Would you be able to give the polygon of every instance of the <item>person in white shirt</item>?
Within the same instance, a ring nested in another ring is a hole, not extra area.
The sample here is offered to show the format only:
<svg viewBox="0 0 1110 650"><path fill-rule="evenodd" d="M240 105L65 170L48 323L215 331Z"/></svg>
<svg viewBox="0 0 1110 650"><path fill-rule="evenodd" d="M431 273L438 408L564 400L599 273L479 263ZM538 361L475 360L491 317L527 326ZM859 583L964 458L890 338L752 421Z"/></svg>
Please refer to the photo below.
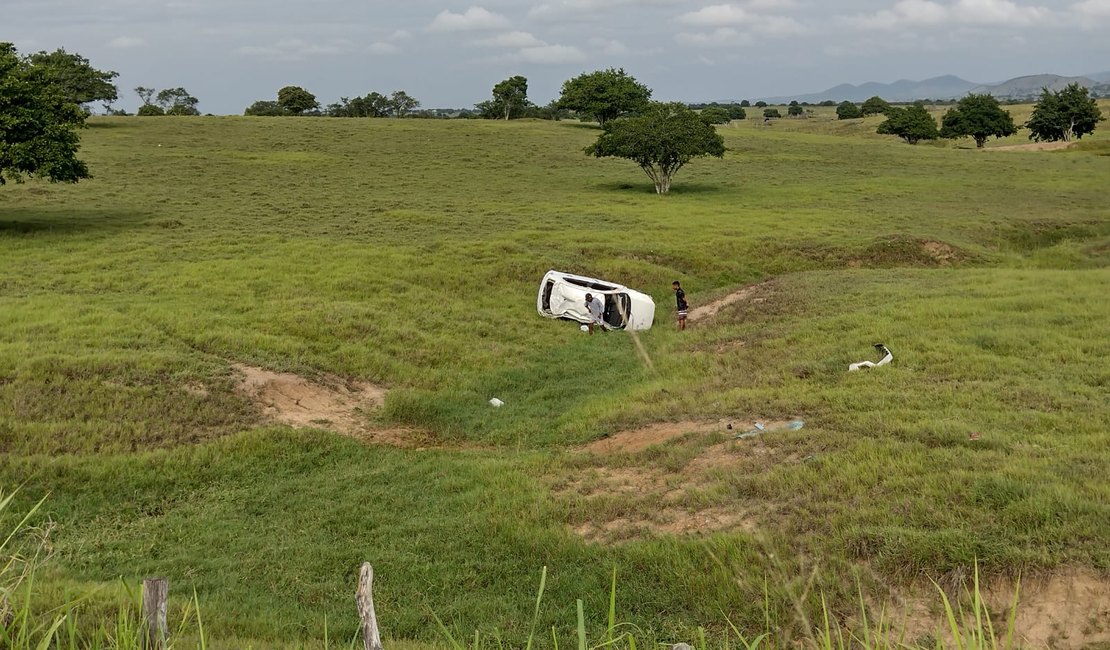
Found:
<svg viewBox="0 0 1110 650"><path fill-rule="evenodd" d="M589 325L589 333L593 335L595 325L601 328L602 322L603 308L602 301L588 292L585 297L585 305L592 319Z"/></svg>

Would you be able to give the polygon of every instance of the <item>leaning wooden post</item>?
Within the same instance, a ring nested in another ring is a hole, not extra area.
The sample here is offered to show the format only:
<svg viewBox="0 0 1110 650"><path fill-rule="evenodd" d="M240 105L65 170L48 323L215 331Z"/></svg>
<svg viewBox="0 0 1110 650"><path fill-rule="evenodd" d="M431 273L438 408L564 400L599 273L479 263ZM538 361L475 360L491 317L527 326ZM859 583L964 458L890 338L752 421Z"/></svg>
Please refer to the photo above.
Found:
<svg viewBox="0 0 1110 650"><path fill-rule="evenodd" d="M143 647L149 650L163 650L166 646L168 634L167 617L168 595L169 586L167 578L152 578L144 580L143 584L142 605L142 616L145 623L145 637Z"/></svg>
<svg viewBox="0 0 1110 650"><path fill-rule="evenodd" d="M356 598L359 613L364 644L364 650L383 650L377 623L372 594L373 570L369 562L362 564L359 573L359 583Z"/></svg>

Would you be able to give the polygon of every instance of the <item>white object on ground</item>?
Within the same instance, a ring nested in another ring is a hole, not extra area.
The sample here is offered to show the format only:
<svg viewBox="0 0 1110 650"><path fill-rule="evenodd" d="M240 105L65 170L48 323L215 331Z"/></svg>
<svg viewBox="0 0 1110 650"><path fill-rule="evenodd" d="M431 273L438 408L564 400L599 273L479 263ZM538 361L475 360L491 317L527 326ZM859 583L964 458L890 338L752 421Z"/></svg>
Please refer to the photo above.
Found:
<svg viewBox="0 0 1110 650"><path fill-rule="evenodd" d="M498 408L504 405L503 401L495 397L489 400L489 404L494 407Z"/></svg>
<svg viewBox="0 0 1110 650"><path fill-rule="evenodd" d="M884 344L878 343L873 345L878 351L885 354L879 362L863 361L855 363L849 365L848 371L856 371L862 368L871 368L889 364L892 360L893 356L889 349Z"/></svg>
<svg viewBox="0 0 1110 650"><path fill-rule="evenodd" d="M581 325L581 327L580 328L582 332L588 332L589 330L589 326L587 325Z"/></svg>

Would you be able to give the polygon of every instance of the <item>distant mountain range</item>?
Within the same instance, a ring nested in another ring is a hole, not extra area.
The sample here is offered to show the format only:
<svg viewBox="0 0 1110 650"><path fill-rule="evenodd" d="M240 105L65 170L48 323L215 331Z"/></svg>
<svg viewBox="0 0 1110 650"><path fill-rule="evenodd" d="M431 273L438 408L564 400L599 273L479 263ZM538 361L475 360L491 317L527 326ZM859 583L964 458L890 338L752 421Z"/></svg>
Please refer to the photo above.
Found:
<svg viewBox="0 0 1110 650"><path fill-rule="evenodd" d="M1089 88L1100 89L1110 82L1110 71L1079 77L1066 77L1058 75L1044 74L1019 77L999 83L985 84L972 82L953 75L940 76L921 81L899 80L892 83L869 82L858 85L842 84L818 93L763 98L770 104L782 104L795 100L800 102L817 103L830 100L860 102L877 95L889 101L900 102L928 99L955 99L972 92L979 94L989 93L998 98L1019 99L1038 96L1044 86L1057 91L1073 82Z"/></svg>

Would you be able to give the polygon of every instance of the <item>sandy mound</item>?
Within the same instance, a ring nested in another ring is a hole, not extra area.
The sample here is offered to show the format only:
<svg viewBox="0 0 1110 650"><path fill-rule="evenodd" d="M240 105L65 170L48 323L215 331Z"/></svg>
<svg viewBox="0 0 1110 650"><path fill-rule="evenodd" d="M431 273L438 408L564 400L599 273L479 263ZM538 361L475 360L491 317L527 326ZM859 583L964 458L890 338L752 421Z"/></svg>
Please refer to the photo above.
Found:
<svg viewBox="0 0 1110 650"><path fill-rule="evenodd" d="M985 148L986 151L1035 151L1058 150L1066 149L1072 146L1074 142L1057 141L1053 142L1036 142L1027 144L1015 145L1009 145Z"/></svg>
<svg viewBox="0 0 1110 650"><path fill-rule="evenodd" d="M689 312L688 319L691 323L707 319L713 317L721 310L729 306L742 301L751 300L759 290L765 286L767 282L761 283L744 287L723 297L700 306L696 307Z"/></svg>
<svg viewBox="0 0 1110 650"><path fill-rule="evenodd" d="M376 435L389 445L404 437L399 430L373 430L367 426L366 415L383 404L387 391L379 386L363 382L350 382L334 376L323 377L326 383L317 383L295 374L275 372L242 364L234 364L233 368L240 374L237 390L247 396L261 408L264 415L273 420L295 427L306 427L327 429L366 439L374 439Z"/></svg>

